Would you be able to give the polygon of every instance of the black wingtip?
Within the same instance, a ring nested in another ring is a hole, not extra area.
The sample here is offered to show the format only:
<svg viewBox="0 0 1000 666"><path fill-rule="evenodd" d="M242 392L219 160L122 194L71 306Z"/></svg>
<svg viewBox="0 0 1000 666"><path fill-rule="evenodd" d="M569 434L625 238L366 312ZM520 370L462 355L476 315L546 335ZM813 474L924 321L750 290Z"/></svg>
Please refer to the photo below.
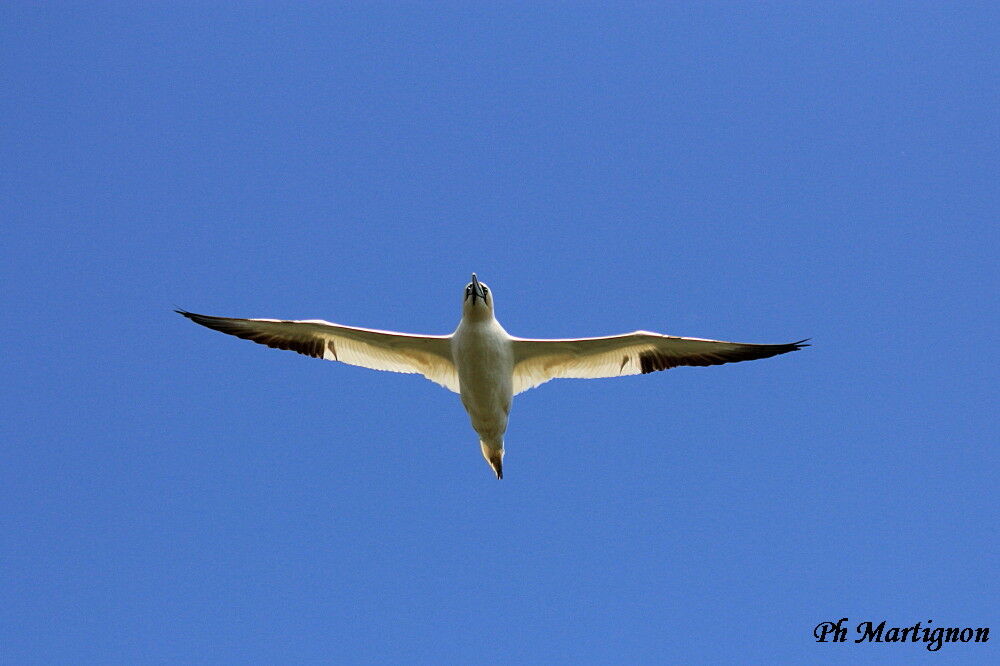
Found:
<svg viewBox="0 0 1000 666"><path fill-rule="evenodd" d="M794 347L794 350L802 349L801 348L810 346L812 345L807 343L811 340L811 338L808 338L798 341L790 343L790 346Z"/></svg>
<svg viewBox="0 0 1000 666"><path fill-rule="evenodd" d="M206 325L206 316L191 312L181 309L174 309L174 313L175 312L195 323Z"/></svg>

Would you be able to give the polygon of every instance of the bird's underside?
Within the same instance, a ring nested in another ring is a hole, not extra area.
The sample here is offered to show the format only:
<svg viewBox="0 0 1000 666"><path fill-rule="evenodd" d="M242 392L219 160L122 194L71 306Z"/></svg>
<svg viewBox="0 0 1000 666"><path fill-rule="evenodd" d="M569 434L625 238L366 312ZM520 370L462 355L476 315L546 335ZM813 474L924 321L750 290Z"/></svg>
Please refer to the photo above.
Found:
<svg viewBox="0 0 1000 666"><path fill-rule="evenodd" d="M509 336L494 318L492 292L474 277L466 289L462 320L453 335L427 336L344 326L321 320L242 319L211 316L176 310L180 314L200 325L275 348L289 350L308 356L379 370L419 374L459 394L479 434L483 453L498 477L502 478L503 437L511 397L554 378L600 378L651 373L680 366L705 366L759 359L795 351L807 345L805 340L782 344L753 344L671 336L645 331L605 337L570 339L528 339ZM495 377L499 386L483 386L483 380L461 382L460 377Z"/></svg>

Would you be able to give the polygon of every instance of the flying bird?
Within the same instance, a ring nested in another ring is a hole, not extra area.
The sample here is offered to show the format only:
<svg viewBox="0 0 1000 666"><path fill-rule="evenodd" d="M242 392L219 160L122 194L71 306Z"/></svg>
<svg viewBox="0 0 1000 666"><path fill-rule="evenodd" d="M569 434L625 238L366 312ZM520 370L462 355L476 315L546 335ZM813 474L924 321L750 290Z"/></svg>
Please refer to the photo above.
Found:
<svg viewBox="0 0 1000 666"><path fill-rule="evenodd" d="M345 326L321 320L240 319L203 315L180 310L176 312L203 326L278 349L291 350L304 355L377 370L419 374L458 394L480 439L481 451L499 480L503 478L504 437L513 396L555 378L601 378L651 373L679 366L705 366L765 358L801 349L809 339L783 344L752 344L673 336L642 330L614 336L570 339L529 339L510 336L495 318L493 291L474 274L464 290L461 320L452 335L419 335Z"/></svg>

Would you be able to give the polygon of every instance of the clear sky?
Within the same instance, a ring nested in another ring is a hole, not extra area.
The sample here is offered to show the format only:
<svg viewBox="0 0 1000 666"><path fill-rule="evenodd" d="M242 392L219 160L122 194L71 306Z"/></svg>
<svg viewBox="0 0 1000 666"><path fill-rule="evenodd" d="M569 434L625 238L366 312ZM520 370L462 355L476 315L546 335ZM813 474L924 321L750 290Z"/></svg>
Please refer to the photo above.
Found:
<svg viewBox="0 0 1000 666"><path fill-rule="evenodd" d="M94 3L6 3L0 9L0 234L4 342L0 466L0 661L12 663L581 663L966 662L998 654L997 369L1000 12L993 3L610 3ZM767 360L617 379L555 381L514 399L503 479L494 479L456 395L416 376L374 372L269 349L198 327L171 312L174 307L224 316L307 318L421 333L451 333L472 270L491 285L506 330L525 337L571 337L643 330L770 344L813 337L807 350ZM812 627L842 617L899 625L992 626L988 645L816 644Z"/></svg>

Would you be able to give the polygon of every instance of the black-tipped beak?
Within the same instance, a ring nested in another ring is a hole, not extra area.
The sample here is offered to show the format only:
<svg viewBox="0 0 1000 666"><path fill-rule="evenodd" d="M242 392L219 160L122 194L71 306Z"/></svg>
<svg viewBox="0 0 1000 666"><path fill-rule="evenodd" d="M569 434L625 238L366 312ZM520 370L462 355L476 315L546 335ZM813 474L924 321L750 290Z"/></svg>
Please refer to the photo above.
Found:
<svg viewBox="0 0 1000 666"><path fill-rule="evenodd" d="M472 292L473 304L474 306L477 298L482 298L485 304L486 301L485 295L475 273L472 273Z"/></svg>

